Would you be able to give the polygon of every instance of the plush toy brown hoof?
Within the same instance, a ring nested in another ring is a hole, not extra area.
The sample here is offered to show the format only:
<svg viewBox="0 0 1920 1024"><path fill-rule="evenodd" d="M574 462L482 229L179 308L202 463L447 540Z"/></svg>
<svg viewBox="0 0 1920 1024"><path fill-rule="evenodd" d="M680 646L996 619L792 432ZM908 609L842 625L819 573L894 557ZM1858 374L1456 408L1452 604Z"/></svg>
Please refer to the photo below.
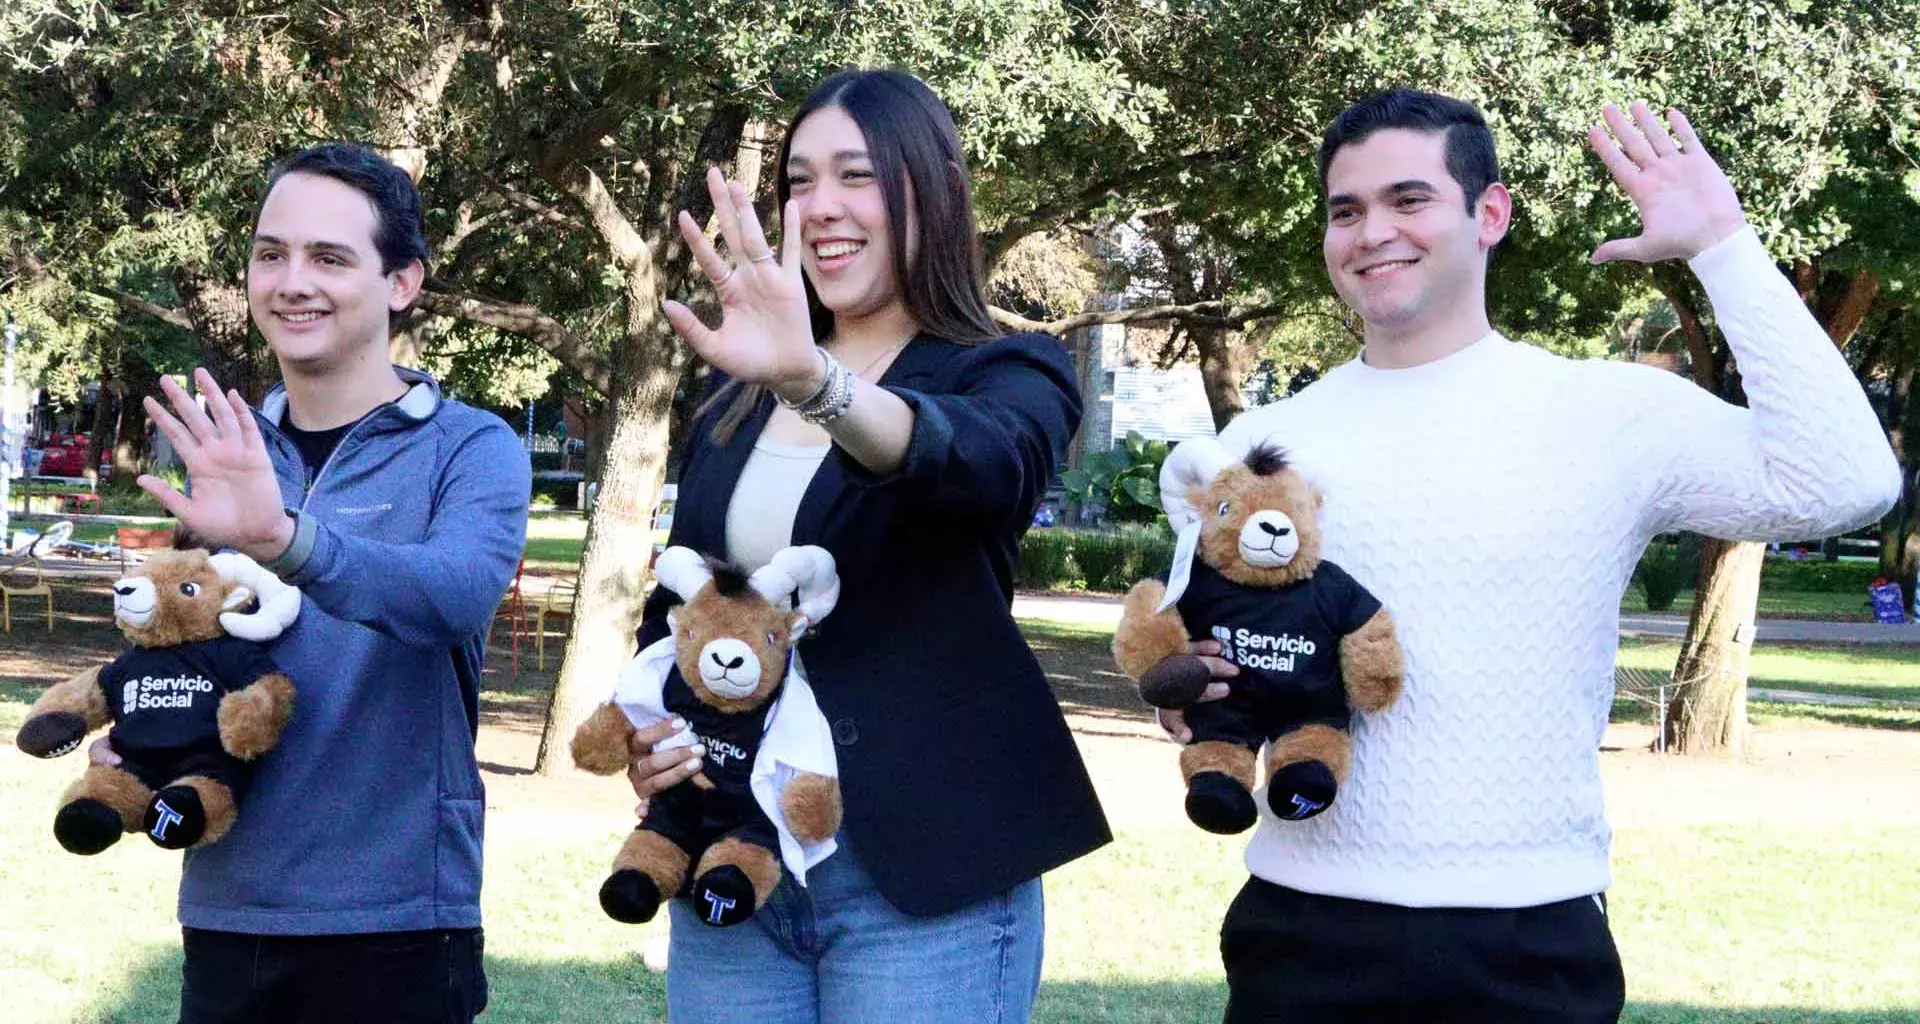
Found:
<svg viewBox="0 0 1920 1024"><path fill-rule="evenodd" d="M727 864L713 868L696 880L692 888L692 904L703 922L714 927L727 927L741 923L750 918L756 910L754 889L746 874L739 867Z"/></svg>
<svg viewBox="0 0 1920 1024"><path fill-rule="evenodd" d="M19 731L15 742L18 749L35 756L45 758L59 757L79 747L88 730L85 718L79 714L68 712L49 712L34 717L25 723Z"/></svg>
<svg viewBox="0 0 1920 1024"><path fill-rule="evenodd" d="M92 855L100 853L118 841L123 833L123 823L120 815L101 801L88 798L82 798L69 803L58 812L54 824L55 837L62 847L73 854Z"/></svg>
<svg viewBox="0 0 1920 1024"><path fill-rule="evenodd" d="M171 786L157 792L149 803L143 822L143 829L154 843L164 849L185 849L197 842L206 832L206 815L199 794L189 786Z"/></svg>
<svg viewBox="0 0 1920 1024"><path fill-rule="evenodd" d="M644 873L633 869L623 869L613 873L602 885L599 895L600 903L606 914L615 921L626 924L639 924L652 920L661 904L661 893L654 881Z"/></svg>
<svg viewBox="0 0 1920 1024"><path fill-rule="evenodd" d="M1251 794L1236 780L1223 772L1199 772L1190 780L1185 805L1190 820L1203 829L1216 834L1229 835L1243 832L1254 825L1257 819L1257 807Z"/></svg>
<svg viewBox="0 0 1920 1024"><path fill-rule="evenodd" d="M1305 820L1321 813L1332 803L1337 791L1337 783L1329 767L1321 761L1300 761L1277 770L1269 781L1268 802L1274 814L1284 820L1295 821Z"/></svg>
<svg viewBox="0 0 1920 1024"><path fill-rule="evenodd" d="M1142 675L1139 682L1142 698L1152 706L1177 710L1191 706L1201 697L1212 680L1211 672L1200 657L1193 655L1174 655L1160 661Z"/></svg>

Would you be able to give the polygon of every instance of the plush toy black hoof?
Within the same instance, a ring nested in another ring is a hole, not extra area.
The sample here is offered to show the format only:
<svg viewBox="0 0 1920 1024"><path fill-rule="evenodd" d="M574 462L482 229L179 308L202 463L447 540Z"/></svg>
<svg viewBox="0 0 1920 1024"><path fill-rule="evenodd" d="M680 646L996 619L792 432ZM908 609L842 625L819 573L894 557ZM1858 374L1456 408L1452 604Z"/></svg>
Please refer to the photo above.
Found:
<svg viewBox="0 0 1920 1024"><path fill-rule="evenodd" d="M626 924L639 924L652 920L661 904L661 894L653 880L644 873L633 869L622 869L612 874L601 887L599 897L602 908L611 919Z"/></svg>
<svg viewBox="0 0 1920 1024"><path fill-rule="evenodd" d="M1189 819L1206 831L1224 835L1238 834L1253 826L1257 819L1257 807L1251 794L1237 781L1224 773L1208 771L1196 774L1189 783L1185 806Z"/></svg>
<svg viewBox="0 0 1920 1024"><path fill-rule="evenodd" d="M143 828L150 839L160 848L177 850L189 848L205 834L206 816L198 793L189 786L174 786L159 790L150 802L143 823Z"/></svg>
<svg viewBox="0 0 1920 1024"><path fill-rule="evenodd" d="M118 841L124 832L123 823L119 814L100 801L84 798L69 803L58 812L54 824L55 837L62 847L73 854L92 855L100 853Z"/></svg>
<svg viewBox="0 0 1920 1024"><path fill-rule="evenodd" d="M1298 821L1314 817L1331 805L1337 791L1337 784L1329 767L1321 761L1303 761L1284 766L1269 780L1268 801L1273 813L1283 820Z"/></svg>
<svg viewBox="0 0 1920 1024"><path fill-rule="evenodd" d="M1198 656L1183 654L1165 658L1144 673L1138 683L1143 700L1154 707L1179 710L1191 706L1201 697L1212 680L1211 672Z"/></svg>
<svg viewBox="0 0 1920 1024"><path fill-rule="evenodd" d="M721 865L700 876L693 885L691 898L694 909L704 923L718 927L729 927L749 919L756 910L754 892L750 881L741 869L733 865Z"/></svg>
<svg viewBox="0 0 1920 1024"><path fill-rule="evenodd" d="M88 731L85 719L81 715L69 712L50 712L36 716L25 723L17 734L15 744L22 751L38 757L49 758L63 755L78 747Z"/></svg>

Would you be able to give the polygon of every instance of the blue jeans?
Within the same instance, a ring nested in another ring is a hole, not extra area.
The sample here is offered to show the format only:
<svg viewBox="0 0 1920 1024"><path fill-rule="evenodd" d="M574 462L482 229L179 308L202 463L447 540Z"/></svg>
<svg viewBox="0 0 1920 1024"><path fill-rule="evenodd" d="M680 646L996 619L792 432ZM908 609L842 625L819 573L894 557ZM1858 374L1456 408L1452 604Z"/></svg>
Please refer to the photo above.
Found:
<svg viewBox="0 0 1920 1024"><path fill-rule="evenodd" d="M788 876L752 920L727 929L705 925L684 898L670 901L671 929L667 984L670 1021L697 1024L1021 1024L1029 1019L1038 988L1043 954L1044 915L1041 882L1037 878L946 915L924 919L901 914L878 891L843 837L837 852L812 870L804 889Z"/></svg>

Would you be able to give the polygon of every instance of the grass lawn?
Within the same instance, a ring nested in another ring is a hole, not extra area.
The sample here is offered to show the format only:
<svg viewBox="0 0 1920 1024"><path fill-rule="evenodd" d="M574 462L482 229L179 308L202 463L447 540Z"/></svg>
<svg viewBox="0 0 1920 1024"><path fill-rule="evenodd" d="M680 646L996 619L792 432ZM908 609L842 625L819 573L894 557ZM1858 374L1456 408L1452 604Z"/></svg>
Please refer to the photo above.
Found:
<svg viewBox="0 0 1920 1024"><path fill-rule="evenodd" d="M1870 604L1864 590L1857 593L1801 591L1763 588L1758 596L1757 613L1760 617L1816 619L1847 621L1873 621ZM1648 614L1637 584L1630 588L1621 605L1622 613L1635 615ZM1680 591L1673 605L1665 614L1687 615L1690 611L1694 597L1692 588Z"/></svg>
<svg viewBox="0 0 1920 1024"><path fill-rule="evenodd" d="M1756 705L1758 755L1746 765L1646 755L1643 726L1612 730L1601 758L1615 833L1612 917L1629 980L1628 1022L1722 1024L1804 1021L1852 1024L1920 1020L1920 857L1920 734L1798 717ZM1242 839L1203 834L1181 818L1173 747L1148 738L1153 727L1114 685L1105 630L1032 620L1023 624L1042 653L1115 828L1117 842L1047 876L1047 962L1036 1020L1048 1024L1180 1024L1218 1020L1225 1000L1217 950L1219 916L1243 880ZM631 821L622 781L528 776L545 677L503 678L504 655L490 659L480 751L488 782L487 954L493 1004L482 1021L539 1023L664 1020L664 982L641 965L638 951L662 926L621 927L602 916L592 894ZM7 984L7 1020L31 1024L171 1021L176 1011L179 937L172 906L180 859L132 836L98 858L73 858L54 845L48 829L56 795L81 768L78 756L39 762L0 744L0 885L16 895L0 919L0 977ZM1818 688L1859 687L1899 693L1911 661L1876 649L1848 659L1823 650L1762 650L1781 662L1756 660L1756 672ZM0 681L0 735L10 735L36 687ZM1658 661L1660 645L1634 644L1622 656Z"/></svg>
<svg viewBox="0 0 1920 1024"><path fill-rule="evenodd" d="M1769 644L1755 646L1750 667L1750 684L1757 688L1840 694L1888 700L1920 702L1920 645L1828 646ZM1623 638L1617 663L1628 667L1667 671L1673 667L1679 651L1678 642Z"/></svg>

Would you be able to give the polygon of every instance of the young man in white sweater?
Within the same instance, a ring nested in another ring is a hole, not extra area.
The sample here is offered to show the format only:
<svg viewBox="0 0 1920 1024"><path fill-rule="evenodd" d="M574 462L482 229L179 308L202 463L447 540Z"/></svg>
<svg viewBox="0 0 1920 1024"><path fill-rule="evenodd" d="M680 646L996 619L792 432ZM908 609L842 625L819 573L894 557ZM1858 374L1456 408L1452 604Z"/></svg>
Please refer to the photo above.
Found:
<svg viewBox="0 0 1920 1024"><path fill-rule="evenodd" d="M1663 126L1642 103L1627 114L1610 105L1588 140L1642 216L1642 235L1601 245L1593 261L1686 259L1703 284L1735 355L1751 407L1733 407L1675 374L1640 365L1562 359L1493 331L1484 302L1489 251L1506 235L1511 209L1484 120L1471 105L1433 94L1394 89L1355 104L1330 125L1319 156L1327 213L1323 252L1335 289L1366 325L1363 354L1288 400L1246 413L1221 434L1232 453L1271 440L1324 490L1324 553L1374 592L1395 615L1409 660L1405 698L1385 714L1355 716L1352 772L1330 811L1305 822L1276 821L1266 809L1245 856L1252 876L1227 912L1221 941L1231 995L1226 1021L1613 1021L1622 1011L1625 985L1605 914L1610 842L1596 753L1611 707L1618 602L1649 538L1674 529L1752 541L1832 535L1874 520L1894 502L1900 483L1888 442L1844 361L1746 224L1733 189L1677 110ZM1170 712L1166 728L1184 743L1185 724Z"/></svg>

